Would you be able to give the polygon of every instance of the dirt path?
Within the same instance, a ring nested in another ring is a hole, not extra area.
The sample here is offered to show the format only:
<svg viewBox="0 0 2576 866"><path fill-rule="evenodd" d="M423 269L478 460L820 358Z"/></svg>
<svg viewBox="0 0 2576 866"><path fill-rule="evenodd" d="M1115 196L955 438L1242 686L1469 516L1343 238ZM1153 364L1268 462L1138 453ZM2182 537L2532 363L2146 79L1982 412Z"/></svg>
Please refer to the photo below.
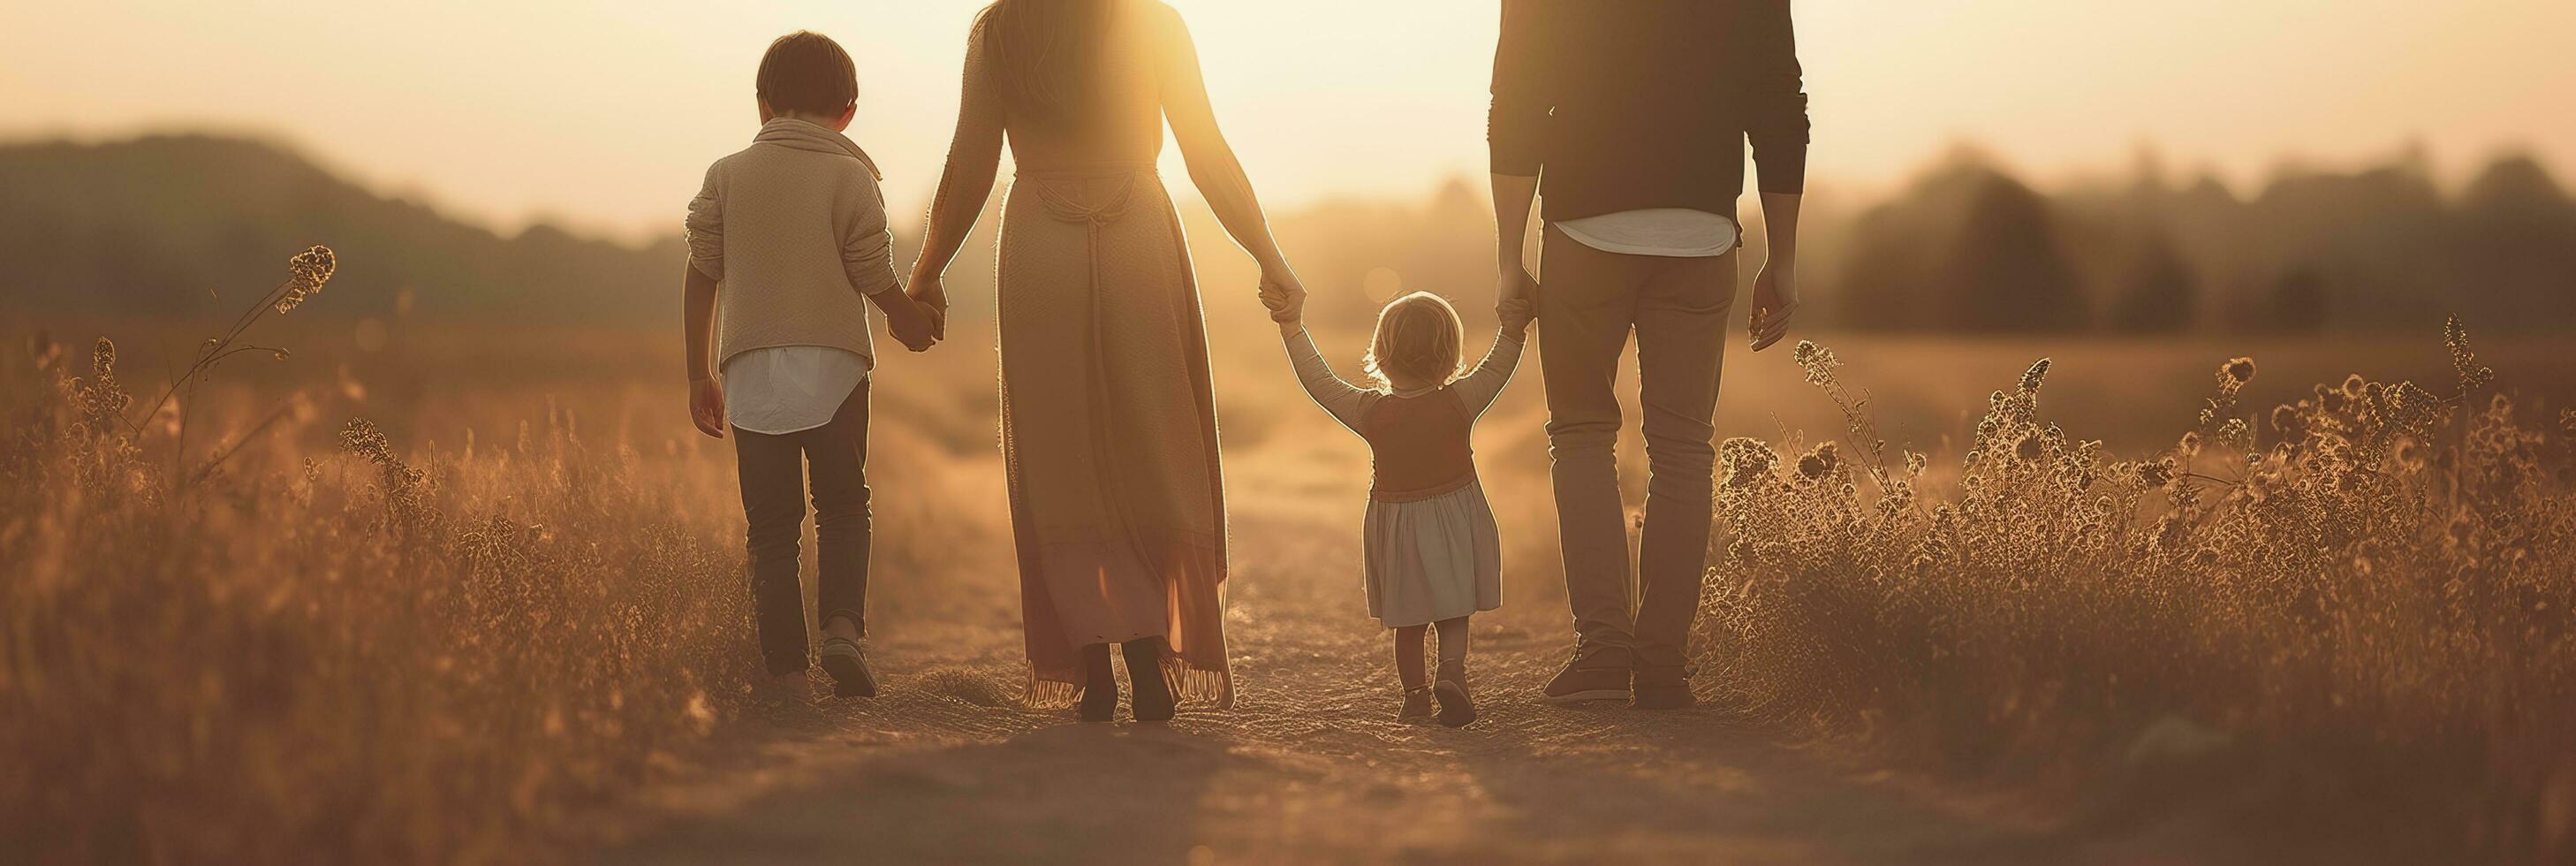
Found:
<svg viewBox="0 0 2576 866"><path fill-rule="evenodd" d="M2040 836L1891 779L1858 777L1817 756L1783 746L1724 708L1649 714L1611 705L1560 709L1531 699L1567 649L1566 625L1552 608L1479 617L1471 666L1484 717L1463 731L1394 723L1395 692L1381 632L1366 618L1350 573L1356 536L1328 511L1238 509L1231 623L1240 697L1232 712L1188 711L1168 724L1078 724L1069 714L1017 710L1016 685L1024 670L1016 625L883 628L871 654L887 688L875 701L831 701L739 722L700 760L644 795L642 808L620 818L599 858L613 862L1576 862L1900 862L2057 859L2069 853Z"/></svg>

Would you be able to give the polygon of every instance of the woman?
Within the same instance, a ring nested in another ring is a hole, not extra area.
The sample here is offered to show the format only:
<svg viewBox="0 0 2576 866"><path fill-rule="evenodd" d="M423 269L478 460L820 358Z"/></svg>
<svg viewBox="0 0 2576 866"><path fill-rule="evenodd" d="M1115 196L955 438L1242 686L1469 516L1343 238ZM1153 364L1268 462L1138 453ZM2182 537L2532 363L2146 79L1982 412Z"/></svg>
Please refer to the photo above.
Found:
<svg viewBox="0 0 2576 866"><path fill-rule="evenodd" d="M1304 294L1268 232L1250 184L1212 116L1190 35L1175 10L1153 0L1001 0L982 12L970 34L959 122L908 292L944 318L942 275L969 233L990 191L1006 136L1018 170L1004 209L998 268L1003 440L1023 595L1031 706L1079 705L1083 720L1108 721L1118 703L1109 645L1119 644L1131 671L1133 716L1141 720L1168 719L1177 699L1231 706L1232 692L1223 633L1226 538L1209 363L1195 283L1180 224L1154 168L1168 117L1195 183L1231 236L1261 263L1265 292L1291 297Z"/></svg>

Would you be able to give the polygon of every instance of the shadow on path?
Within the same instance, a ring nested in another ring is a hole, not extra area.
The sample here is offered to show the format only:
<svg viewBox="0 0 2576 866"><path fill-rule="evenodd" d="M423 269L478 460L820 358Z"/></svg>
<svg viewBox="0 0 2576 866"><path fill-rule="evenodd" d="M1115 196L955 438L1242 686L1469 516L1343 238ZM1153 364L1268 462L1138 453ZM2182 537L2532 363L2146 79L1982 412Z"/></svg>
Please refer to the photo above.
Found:
<svg viewBox="0 0 2576 866"><path fill-rule="evenodd" d="M1651 714L1613 705L1550 707L1535 696L1565 652L1562 622L1543 610L1477 618L1471 668L1483 718L1462 731L1400 723L1385 633L1364 617L1350 573L1348 538L1314 532L1314 521L1239 515L1235 527L1253 567L1237 569L1228 624L1238 680L1238 706L1224 713L1190 708L1169 724L1080 725L1066 713L1018 710L1017 630L996 626L918 627L875 651L887 693L873 701L830 701L738 723L606 830L617 841L599 856L613 862L1301 862L2008 862L2071 857L2041 829L2017 826L1886 779L1851 775L1720 708Z"/></svg>
<svg viewBox="0 0 2576 866"><path fill-rule="evenodd" d="M1062 725L1031 730L994 742L925 749L892 748L866 760L821 753L866 751L865 747L824 739L801 759L821 766L754 796L662 824L607 855L616 862L1054 862L1119 859L1135 862L1182 862L1193 844L1188 820L1214 777L1250 762L1228 754L1222 744L1158 726Z"/></svg>

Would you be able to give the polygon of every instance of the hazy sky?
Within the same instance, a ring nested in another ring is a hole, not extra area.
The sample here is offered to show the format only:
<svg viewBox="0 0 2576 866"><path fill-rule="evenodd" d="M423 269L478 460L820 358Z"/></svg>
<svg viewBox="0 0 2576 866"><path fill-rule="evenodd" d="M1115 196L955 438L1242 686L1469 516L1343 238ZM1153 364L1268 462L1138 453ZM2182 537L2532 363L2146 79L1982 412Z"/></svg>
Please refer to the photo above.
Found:
<svg viewBox="0 0 2576 866"><path fill-rule="evenodd" d="M114 137L142 130L213 128L275 135L372 186L424 195L455 213L508 227L539 217L622 233L672 230L707 161L741 146L754 129L751 72L768 39L800 26L838 37L858 59L862 93L854 137L878 158L897 206L916 212L935 184L953 117L964 33L981 0L856 0L722 4L629 0L401 3L298 0L0 3L0 137ZM2537 151L2554 166L2576 171L2576 4L2563 0L2164 0L2156 3L2026 0L1800 0L1795 8L1816 125L1813 175L1849 186L1886 184L1961 140L2041 174L2120 167L2147 141L2178 167L2206 164L2248 181L2289 156L2331 162L2379 157L2421 140L2449 172L2511 146ZM1484 90L1497 14L1492 0L1173 0L1193 26L1221 120L1266 200L1291 205L1337 194L1418 193L1449 175L1482 173Z"/></svg>

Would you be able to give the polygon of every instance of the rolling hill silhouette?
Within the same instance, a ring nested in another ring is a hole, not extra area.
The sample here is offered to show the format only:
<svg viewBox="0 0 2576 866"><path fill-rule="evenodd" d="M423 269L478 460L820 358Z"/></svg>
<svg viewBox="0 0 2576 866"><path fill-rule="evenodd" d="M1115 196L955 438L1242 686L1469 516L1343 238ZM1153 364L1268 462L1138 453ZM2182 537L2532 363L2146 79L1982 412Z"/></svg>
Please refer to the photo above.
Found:
<svg viewBox="0 0 2576 866"><path fill-rule="evenodd" d="M617 322L677 320L677 270L686 253L675 235L642 247L584 238L541 224L509 237L443 215L424 204L380 195L339 178L283 146L245 139L179 134L100 144L46 142L0 146L0 260L11 261L22 284L10 289L12 308L173 318L236 311L247 293L262 291L282 278L284 258L310 244L327 244L340 252L341 269L314 314L351 316L391 314L408 293L413 312L428 316Z"/></svg>
<svg viewBox="0 0 2576 866"><path fill-rule="evenodd" d="M2576 323L2576 203L2538 161L2508 153L2454 192L2438 188L2420 152L2344 172L2289 166L2243 195L2208 177L2171 182L2151 163L2129 180L2039 190L1970 149L1934 163L1909 186L1864 202L1826 193L1811 205L1801 233L1817 325L1926 332L2419 330L2455 311L2479 328L2543 332ZM281 277L285 257L316 242L339 250L342 269L312 316L383 316L398 310L438 319L540 325L676 326L683 245L675 232L642 245L588 238L540 223L510 236L344 180L288 148L252 139L168 134L100 144L49 142L0 145L0 258L13 266L0 284L10 313L177 318L228 314ZM1271 215L1271 227L1316 296L1309 313L1322 322L1362 327L1398 288L1448 294L1479 320L1491 279L1491 218L1474 183L1453 177L1422 198L1338 198ZM1199 201L1179 201L1208 316L1258 321L1253 270ZM947 279L958 321L985 320L991 310L995 198ZM897 266L911 262L918 211L898 211Z"/></svg>

